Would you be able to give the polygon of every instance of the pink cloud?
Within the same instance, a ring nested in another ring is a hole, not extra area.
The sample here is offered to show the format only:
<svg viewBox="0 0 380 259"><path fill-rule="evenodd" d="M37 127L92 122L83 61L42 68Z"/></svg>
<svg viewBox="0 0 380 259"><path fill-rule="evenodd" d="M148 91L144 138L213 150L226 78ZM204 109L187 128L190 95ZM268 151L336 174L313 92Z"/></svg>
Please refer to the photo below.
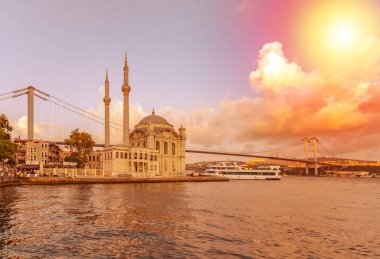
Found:
<svg viewBox="0 0 380 259"><path fill-rule="evenodd" d="M332 150L343 150L360 153L373 148L376 143L380 144L380 134L376 132L380 129L380 92L378 84L372 83L373 77L371 71L378 71L380 58L372 60L372 64L378 64L364 73L347 77L346 73L333 73L329 71L304 71L301 66L288 60L284 54L281 43L273 42L264 45L261 50L257 62L258 66L249 76L253 90L257 92L258 96L254 98L243 97L236 100L221 100L215 108L205 107L199 107L191 111L185 112L167 108L164 113L168 117L181 118L187 128L190 142L207 147L228 147L236 150L252 143L261 143L255 147L265 149L266 145L272 146L274 142L278 146L301 143L301 139L307 136L316 136L328 143ZM343 148L347 143L351 144L349 148Z"/></svg>

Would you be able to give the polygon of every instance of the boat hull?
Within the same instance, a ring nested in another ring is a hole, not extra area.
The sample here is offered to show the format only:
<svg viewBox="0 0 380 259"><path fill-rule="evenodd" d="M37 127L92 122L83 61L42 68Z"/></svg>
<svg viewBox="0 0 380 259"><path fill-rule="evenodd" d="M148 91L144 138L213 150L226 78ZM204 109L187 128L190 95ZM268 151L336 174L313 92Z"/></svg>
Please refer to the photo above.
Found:
<svg viewBox="0 0 380 259"><path fill-rule="evenodd" d="M230 179L231 180L281 180L281 176L274 176L256 175L237 175L219 174L208 174L206 175L208 176L213 176L226 177ZM207 174L204 174L201 175L205 175Z"/></svg>

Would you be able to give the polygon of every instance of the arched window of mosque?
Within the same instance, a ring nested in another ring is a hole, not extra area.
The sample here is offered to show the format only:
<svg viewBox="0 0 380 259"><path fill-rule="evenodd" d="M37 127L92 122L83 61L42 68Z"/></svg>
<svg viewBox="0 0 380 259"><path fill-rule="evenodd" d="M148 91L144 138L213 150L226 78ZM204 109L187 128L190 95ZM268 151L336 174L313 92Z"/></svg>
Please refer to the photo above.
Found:
<svg viewBox="0 0 380 259"><path fill-rule="evenodd" d="M160 151L160 142L158 141L156 141L156 150Z"/></svg>
<svg viewBox="0 0 380 259"><path fill-rule="evenodd" d="M150 157L150 161L153 161L153 155L151 153Z"/></svg>
<svg viewBox="0 0 380 259"><path fill-rule="evenodd" d="M148 159L147 154L148 153L145 153L144 158L146 161ZM144 141L144 143L145 143L145 142Z"/></svg>
<svg viewBox="0 0 380 259"><path fill-rule="evenodd" d="M116 152L116 158L119 158L119 152Z"/></svg>
<svg viewBox="0 0 380 259"><path fill-rule="evenodd" d="M175 147L175 143L172 143L172 155L175 155L176 153Z"/></svg>
<svg viewBox="0 0 380 259"><path fill-rule="evenodd" d="M168 146L167 142L164 142L164 154L168 154Z"/></svg>
<svg viewBox="0 0 380 259"><path fill-rule="evenodd" d="M168 170L168 165L167 161L164 161L164 171L167 172Z"/></svg>
<svg viewBox="0 0 380 259"><path fill-rule="evenodd" d="M140 159L142 159L142 153L140 153L139 158Z"/></svg>
<svg viewBox="0 0 380 259"><path fill-rule="evenodd" d="M124 157L126 160L128 158L128 154L129 153L125 152Z"/></svg>
<svg viewBox="0 0 380 259"><path fill-rule="evenodd" d="M137 159L137 153L134 153L134 159Z"/></svg>

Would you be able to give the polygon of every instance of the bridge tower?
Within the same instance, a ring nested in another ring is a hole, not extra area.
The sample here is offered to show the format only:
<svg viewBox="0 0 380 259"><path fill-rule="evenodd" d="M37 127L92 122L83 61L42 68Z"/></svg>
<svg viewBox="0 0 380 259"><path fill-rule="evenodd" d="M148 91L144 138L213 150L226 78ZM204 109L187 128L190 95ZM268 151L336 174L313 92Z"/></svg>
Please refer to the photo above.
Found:
<svg viewBox="0 0 380 259"><path fill-rule="evenodd" d="M317 138L315 136L313 137L307 137L302 140L305 142L305 159L307 162L308 158L308 144L311 143L310 141L312 141L313 145L314 161L314 175L316 176L318 175L317 160L317 142L319 142ZM306 163L305 168L305 174L308 175L308 163Z"/></svg>
<svg viewBox="0 0 380 259"><path fill-rule="evenodd" d="M29 86L28 88L27 86L28 105L28 117L27 115L28 121L28 140L34 140L34 88L33 86Z"/></svg>
<svg viewBox="0 0 380 259"><path fill-rule="evenodd" d="M314 158L314 175L316 176L318 175L317 160L317 145L318 139L316 137L312 137L312 139L311 139L313 142Z"/></svg>
<svg viewBox="0 0 380 259"><path fill-rule="evenodd" d="M13 91L12 93L15 94L11 97L14 98L24 95L28 95L28 110L27 112L28 114L27 119L28 117L27 132L28 134L27 139L30 140L34 140L34 96L35 96L45 101L47 101L46 97L50 97L50 95L46 93L35 88L35 87L31 85L26 88L21 89ZM43 96L39 95L40 94L44 95ZM39 94L36 94L37 91Z"/></svg>
<svg viewBox="0 0 380 259"><path fill-rule="evenodd" d="M303 139L303 140L305 144L305 160L308 161L308 148L309 138L307 137ZM308 175L309 171L308 173L308 163L305 163L305 175Z"/></svg>

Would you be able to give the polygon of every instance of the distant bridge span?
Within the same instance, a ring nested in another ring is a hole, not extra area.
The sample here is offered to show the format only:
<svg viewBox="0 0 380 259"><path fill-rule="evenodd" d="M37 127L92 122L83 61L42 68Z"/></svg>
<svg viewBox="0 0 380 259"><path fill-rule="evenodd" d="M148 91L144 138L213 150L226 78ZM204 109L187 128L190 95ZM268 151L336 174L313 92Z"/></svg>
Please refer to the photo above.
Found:
<svg viewBox="0 0 380 259"><path fill-rule="evenodd" d="M276 160L293 162L297 162L309 164L315 164L315 162L309 160L309 161L301 159L284 158L272 156L254 155L250 154L234 153L227 152L209 151L194 150L190 149L186 149L185 152L190 153L206 154L213 155L218 155L231 156L242 157L259 158ZM330 164L317 162L317 164L321 165L330 166L334 166ZM104 144L96 144L93 146L98 147L104 147ZM65 145L64 142L55 142L56 144L61 145Z"/></svg>
<svg viewBox="0 0 380 259"><path fill-rule="evenodd" d="M254 155L250 154L233 153L227 152L208 151L204 151L187 149L185 151L188 153L210 154L215 155L222 155L231 156L244 157L259 158L277 160L293 162L297 162L311 164L315 164L315 162L313 161L309 161L301 159L284 158L271 156ZM321 165L332 166L331 164L317 162L317 164Z"/></svg>

